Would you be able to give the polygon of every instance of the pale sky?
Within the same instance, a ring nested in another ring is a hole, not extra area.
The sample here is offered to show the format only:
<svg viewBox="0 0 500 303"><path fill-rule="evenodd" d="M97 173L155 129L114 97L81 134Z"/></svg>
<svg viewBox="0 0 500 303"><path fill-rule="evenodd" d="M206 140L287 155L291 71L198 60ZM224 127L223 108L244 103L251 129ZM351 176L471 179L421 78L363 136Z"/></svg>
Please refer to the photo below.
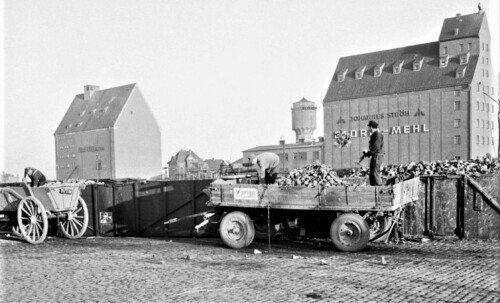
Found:
<svg viewBox="0 0 500 303"><path fill-rule="evenodd" d="M0 129L0 170L21 175L25 166L33 166L46 173L48 179L55 178L55 146L54 133L75 95L83 92L83 86L87 84L99 85L102 90L136 82L162 128L162 162L164 166L179 149L191 149L202 158L219 158L234 161L242 157L242 151L256 146L277 144L282 136L289 143L295 142L295 135L291 128L291 104L304 97L318 106L316 138L323 135L323 119L322 102L340 57L437 41L444 18L477 12L477 1L465 0L380 1L370 0L298 0L294 1L182 0L143 1L135 0L91 1L61 0L3 0L0 4L4 22L0 26L2 50L0 60L3 72L1 76ZM499 72L499 0L481 1L482 8L486 13L492 38L492 60L497 76Z"/></svg>

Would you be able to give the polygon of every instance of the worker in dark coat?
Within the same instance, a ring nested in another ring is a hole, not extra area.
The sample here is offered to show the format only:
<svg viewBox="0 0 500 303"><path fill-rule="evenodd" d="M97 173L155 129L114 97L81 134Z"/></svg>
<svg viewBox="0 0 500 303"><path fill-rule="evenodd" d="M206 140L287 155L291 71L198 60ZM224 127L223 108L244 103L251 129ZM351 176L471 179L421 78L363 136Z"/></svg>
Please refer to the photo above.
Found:
<svg viewBox="0 0 500 303"><path fill-rule="evenodd" d="M253 164L259 166L259 178L260 184L274 184L276 180L278 172L280 161L279 156L273 153L269 152L265 152L256 156L252 154L249 159Z"/></svg>
<svg viewBox="0 0 500 303"><path fill-rule="evenodd" d="M28 167L26 167L24 171L24 179L25 179L27 175L30 179L31 181L31 187L37 187L46 184L46 178L44 174L40 171L34 168Z"/></svg>
<svg viewBox="0 0 500 303"><path fill-rule="evenodd" d="M374 121L369 121L368 126L370 128L370 132L369 149L363 151L363 155L360 161L366 157L371 157L370 161L369 180L371 186L382 186L382 180L380 174L380 168L383 162L384 152L384 140L383 135L378 128L378 123Z"/></svg>

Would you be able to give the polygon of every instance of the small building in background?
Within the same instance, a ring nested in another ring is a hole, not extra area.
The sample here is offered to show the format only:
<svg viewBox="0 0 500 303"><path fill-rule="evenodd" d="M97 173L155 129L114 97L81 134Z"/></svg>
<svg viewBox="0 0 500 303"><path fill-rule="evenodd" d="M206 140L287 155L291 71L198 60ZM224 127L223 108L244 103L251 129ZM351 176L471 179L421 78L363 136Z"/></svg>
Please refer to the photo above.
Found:
<svg viewBox="0 0 500 303"><path fill-rule="evenodd" d="M203 162L203 160L191 150L179 150L171 159L168 163L169 176L171 180L180 180L199 179L199 175Z"/></svg>
<svg viewBox="0 0 500 303"><path fill-rule="evenodd" d="M154 115L136 84L100 90L99 86L85 84L83 93L76 95L54 134L56 151L56 174L58 180L73 179L105 179L128 178L146 178L161 175L162 171L161 146L161 131Z"/></svg>

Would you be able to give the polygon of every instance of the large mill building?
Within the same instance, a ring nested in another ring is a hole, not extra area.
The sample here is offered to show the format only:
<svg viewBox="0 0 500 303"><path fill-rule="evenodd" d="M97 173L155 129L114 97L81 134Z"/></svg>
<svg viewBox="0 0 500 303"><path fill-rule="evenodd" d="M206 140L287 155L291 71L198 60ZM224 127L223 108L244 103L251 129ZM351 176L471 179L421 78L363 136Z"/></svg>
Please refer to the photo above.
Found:
<svg viewBox="0 0 500 303"><path fill-rule="evenodd" d="M498 129L498 94L491 58L491 39L486 16L483 10L473 14L455 16L444 20L438 41L340 58L324 100L324 144L325 162L335 168L354 167L364 149L368 147L368 120L376 120L384 135L385 147L385 164L391 164L450 159L469 159L488 155L497 156L499 140ZM340 149L334 146L334 133L339 130L348 131L352 138L351 146Z"/></svg>
<svg viewBox="0 0 500 303"><path fill-rule="evenodd" d="M132 84L123 86L101 90L98 86L85 85L83 94L76 95L55 133L57 179L61 180L73 178L78 179L146 178L160 175L162 171L161 156L161 137L159 125L136 84Z"/></svg>

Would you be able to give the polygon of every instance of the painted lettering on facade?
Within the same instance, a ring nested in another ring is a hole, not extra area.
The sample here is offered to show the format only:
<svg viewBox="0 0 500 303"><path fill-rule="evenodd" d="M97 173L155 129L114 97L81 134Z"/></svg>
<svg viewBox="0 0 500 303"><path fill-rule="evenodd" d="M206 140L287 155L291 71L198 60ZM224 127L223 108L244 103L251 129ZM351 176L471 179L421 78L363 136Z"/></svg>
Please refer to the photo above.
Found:
<svg viewBox="0 0 500 303"><path fill-rule="evenodd" d="M100 146L88 146L84 147L80 147L78 148L78 152L83 153L87 152L91 152L104 151L104 147Z"/></svg>
<svg viewBox="0 0 500 303"><path fill-rule="evenodd" d="M355 121L374 120L378 120L386 118L394 118L401 117L410 116L409 111L403 110L399 110L401 111L385 113L381 113L366 115L360 115L350 116L350 121Z"/></svg>
<svg viewBox="0 0 500 303"><path fill-rule="evenodd" d="M426 124L415 124L413 125L393 126L388 130L389 135L397 135L415 133L420 133L429 132L429 129L428 129ZM359 130L350 130L350 136L351 138L358 137L368 137L369 135L368 130L366 129L361 129Z"/></svg>

